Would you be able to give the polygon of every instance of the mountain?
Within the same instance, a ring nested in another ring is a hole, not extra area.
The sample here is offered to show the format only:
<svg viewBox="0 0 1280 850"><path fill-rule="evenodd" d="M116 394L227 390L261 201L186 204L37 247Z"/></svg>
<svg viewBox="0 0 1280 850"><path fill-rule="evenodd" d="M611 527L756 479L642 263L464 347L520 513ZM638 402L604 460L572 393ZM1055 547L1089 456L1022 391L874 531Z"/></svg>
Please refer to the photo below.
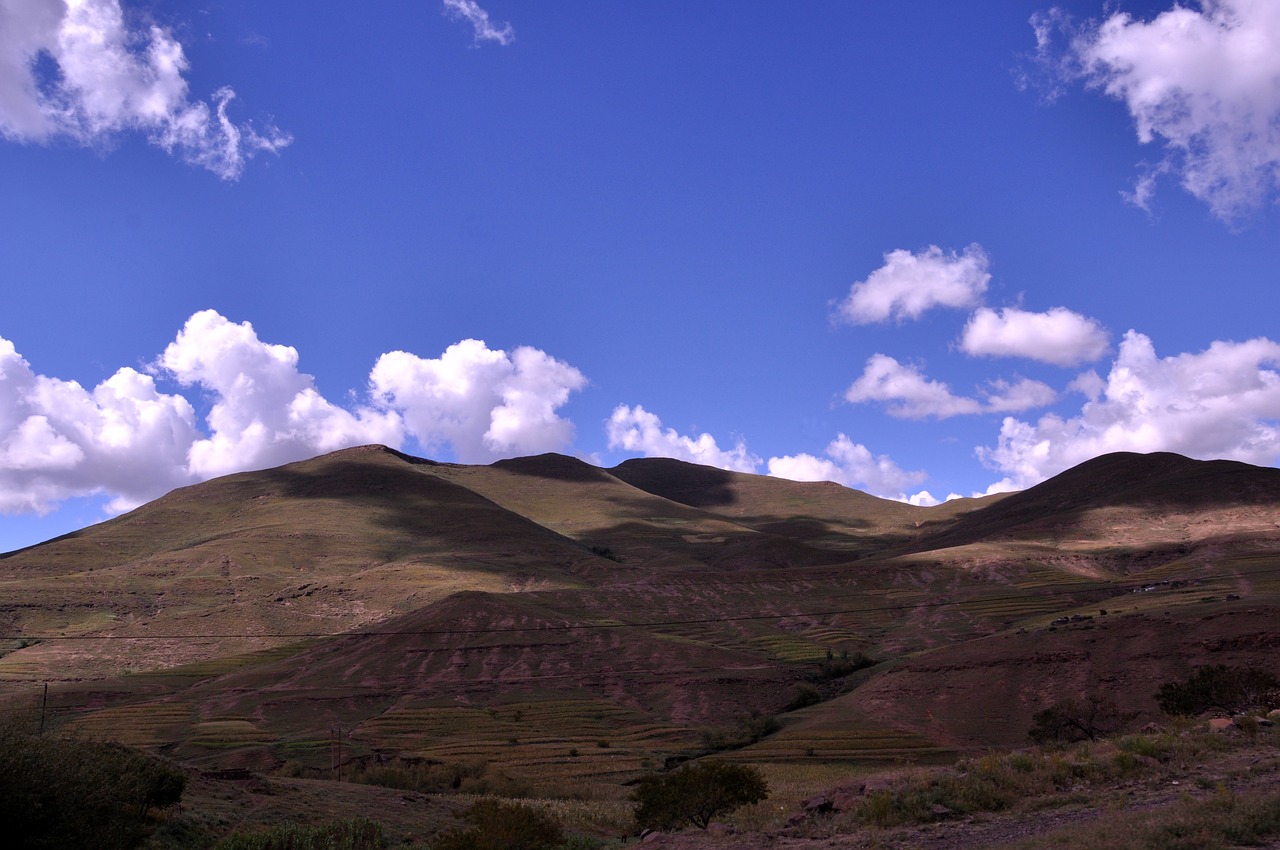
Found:
<svg viewBox="0 0 1280 850"><path fill-rule="evenodd" d="M833 484L792 482L661 459L636 459L607 470L556 453L475 466L421 460L377 445L185 487L119 518L0 558L0 694L27 704L50 682L49 712L89 733L160 747L201 766L324 771L334 728L348 735L344 757L361 763L405 757L447 764L480 764L584 794L621 786L645 769L732 745L730 757L778 765L942 760L960 751L1018 742L1037 709L1100 686L1132 710L1152 715L1154 685L1206 660L1274 659L1280 625L1280 470L1166 454L1098 457L1026 491L923 508L881 499Z"/></svg>

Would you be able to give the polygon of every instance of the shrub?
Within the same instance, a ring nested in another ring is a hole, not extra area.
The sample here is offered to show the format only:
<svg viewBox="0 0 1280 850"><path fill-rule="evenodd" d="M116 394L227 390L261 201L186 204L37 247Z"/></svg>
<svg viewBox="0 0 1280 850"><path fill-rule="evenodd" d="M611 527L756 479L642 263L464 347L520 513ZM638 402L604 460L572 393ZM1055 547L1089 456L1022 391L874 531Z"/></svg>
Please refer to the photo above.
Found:
<svg viewBox="0 0 1280 850"><path fill-rule="evenodd" d="M768 798L768 788L762 774L753 767L713 761L687 765L668 775L650 774L642 777L633 797L639 804L635 816L639 828L672 829L684 827L688 822L705 830L714 817Z"/></svg>
<svg viewBox="0 0 1280 850"><path fill-rule="evenodd" d="M526 797L532 795L532 786L526 781L514 778L483 761L441 764L435 763L412 763L400 761L382 765L371 765L353 769L350 778L353 782L427 793L445 793L453 791L466 794L490 794L508 797Z"/></svg>
<svg viewBox="0 0 1280 850"><path fill-rule="evenodd" d="M476 803L462 815L463 819L475 825L468 829L454 831L441 836L432 846L434 850L551 850L563 844L565 839L560 823L547 813L527 805L488 800L484 800Z"/></svg>
<svg viewBox="0 0 1280 850"><path fill-rule="evenodd" d="M1232 714L1241 713L1264 706L1280 689L1280 680L1273 674L1251 666L1208 665L1199 667L1186 680L1164 683L1157 692L1156 701L1162 711L1171 715L1197 715L1210 709Z"/></svg>
<svg viewBox="0 0 1280 850"><path fill-rule="evenodd" d="M1097 695L1092 695L1081 701L1070 699L1060 701L1034 715L1029 735L1037 743L1073 743L1086 740L1093 741L1116 734L1135 717L1134 713L1121 712L1113 700Z"/></svg>
<svg viewBox="0 0 1280 850"><path fill-rule="evenodd" d="M757 742L780 729L781 725L775 716L757 714L743 719L733 726L704 730L702 737L705 749L716 751L741 748Z"/></svg>
<svg viewBox="0 0 1280 850"><path fill-rule="evenodd" d="M311 827L291 825L275 827L267 831L243 834L239 833L226 837L215 846L215 850L383 850L389 846L380 824L364 818L354 818Z"/></svg>
<svg viewBox="0 0 1280 850"><path fill-rule="evenodd" d="M176 805L185 787L185 774L169 763L122 745L34 734L29 725L10 720L0 725L0 797L2 801L7 846L23 848L76 848L80 850L112 850L139 846L150 831L149 810Z"/></svg>
<svg viewBox="0 0 1280 850"><path fill-rule="evenodd" d="M813 705L822 701L822 696L818 689L809 684L802 684L797 689L795 694L785 710L788 711L793 711Z"/></svg>
<svg viewBox="0 0 1280 850"><path fill-rule="evenodd" d="M847 651L842 651L840 659L834 658L829 654L828 658L820 664L817 674L813 677L816 681L823 682L845 677L855 672L876 665L877 661L861 652L856 652L850 656Z"/></svg>

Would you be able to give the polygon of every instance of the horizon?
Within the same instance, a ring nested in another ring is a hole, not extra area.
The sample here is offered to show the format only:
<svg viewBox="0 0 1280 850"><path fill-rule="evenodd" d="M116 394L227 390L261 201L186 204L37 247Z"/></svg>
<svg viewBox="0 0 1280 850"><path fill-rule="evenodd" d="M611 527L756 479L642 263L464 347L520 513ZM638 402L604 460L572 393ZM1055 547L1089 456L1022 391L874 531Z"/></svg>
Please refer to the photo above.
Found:
<svg viewBox="0 0 1280 850"><path fill-rule="evenodd" d="M0 551L19 549L103 520L183 485L371 443L438 460L477 464L554 450L608 469L631 457L661 457L798 480L822 480L916 504L1025 488L1102 453L1160 451L1274 467L1280 459L1280 344L1273 339L1280 191L1280 58L1253 47L1280 39L1280 7L1250 0L1205 4L1087 0L868 8L839 3L698 6L573 3L538 9L507 0L447 0L318 16L218 1L197 12L180 3L91 0L72 11L34 0L1 11L0 68L0 168L7 174L0 262L11 299L0 324Z"/></svg>

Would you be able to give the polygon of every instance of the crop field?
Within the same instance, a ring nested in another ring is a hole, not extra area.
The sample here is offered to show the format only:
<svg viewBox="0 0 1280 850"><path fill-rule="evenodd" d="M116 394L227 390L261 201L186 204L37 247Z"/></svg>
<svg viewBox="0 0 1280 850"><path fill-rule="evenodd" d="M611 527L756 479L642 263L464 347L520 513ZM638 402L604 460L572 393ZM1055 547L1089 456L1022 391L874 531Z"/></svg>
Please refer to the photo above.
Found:
<svg viewBox="0 0 1280 850"><path fill-rule="evenodd" d="M438 707L397 707L352 729L350 739L373 750L394 751L440 763L486 763L498 765L513 776L572 784L619 779L660 763L665 753L685 751L697 746L697 736L687 728L655 723L643 714L598 700L543 700L500 704L484 708Z"/></svg>
<svg viewBox="0 0 1280 850"><path fill-rule="evenodd" d="M196 717L195 706L188 702L172 702L164 701L109 708L97 711L72 724L72 728L78 732L92 738L117 741L134 746L154 746L171 740L191 727Z"/></svg>
<svg viewBox="0 0 1280 850"><path fill-rule="evenodd" d="M854 722L840 728L802 727L792 732L787 728L741 751L725 754L724 758L760 763L831 764L875 766L920 763L938 763L953 760L957 753L916 734L875 725Z"/></svg>
<svg viewBox="0 0 1280 850"><path fill-rule="evenodd" d="M641 775L705 757L758 766L770 781L770 798L733 816L739 828L774 827L812 793L872 773L948 763L995 746L1024 747L1033 716L1048 705L1105 691L1129 714L1151 721L1158 684L1198 664L1274 658L1280 620L1280 481L1247 489L1229 476L1206 497L1206 467L1192 465L1183 493L1163 479L1157 493L1140 487L1149 460L1112 459L1124 472L1052 480L1025 493L919 508L824 484L804 484L655 460L602 471L573 458L547 455L478 467L433 464L372 446L186 488L72 537L2 557L0 697L24 719L158 751L190 768L201 804L225 823L270 823L270 813L310 805L350 817L381 805L395 839L451 826L475 793L534 799L573 827L614 838L629 827L633 784ZM1116 502L1116 480L1137 482L1140 500ZM211 784L223 773L243 778L245 787Z"/></svg>

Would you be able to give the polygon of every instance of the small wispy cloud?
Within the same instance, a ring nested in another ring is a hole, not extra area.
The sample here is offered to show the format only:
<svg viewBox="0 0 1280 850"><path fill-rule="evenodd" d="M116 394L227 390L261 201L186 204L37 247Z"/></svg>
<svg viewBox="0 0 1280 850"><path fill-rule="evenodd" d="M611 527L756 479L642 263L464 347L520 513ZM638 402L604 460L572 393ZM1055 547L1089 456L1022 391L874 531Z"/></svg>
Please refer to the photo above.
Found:
<svg viewBox="0 0 1280 850"><path fill-rule="evenodd" d="M992 381L982 392L983 399L955 395L946 383L927 378L916 365L902 363L892 357L877 353L868 359L863 374L846 390L845 399L853 404L879 402L887 404L886 413L897 418L912 419L946 419L954 416L1019 411L1046 406L1056 401L1057 393L1043 382L1023 378L1013 382L1000 379Z"/></svg>
<svg viewBox="0 0 1280 850"><path fill-rule="evenodd" d="M35 0L23 3L0 3L0 137L20 143L45 143L65 138L88 147L103 147L120 133L141 132L151 143L226 180L237 180L249 159L261 152L277 153L292 142L292 136L270 125L258 130L247 122L235 123L227 112L235 94L228 86L216 90L210 103L190 98L186 73L190 67L182 46L163 26L129 26L119 0L83 0L73 3Z"/></svg>
<svg viewBox="0 0 1280 850"><path fill-rule="evenodd" d="M443 0L444 14L453 19L467 21L474 29L474 45L478 45L485 41L494 41L503 46L513 43L515 39L515 30L509 22L494 23L488 13L473 0Z"/></svg>

